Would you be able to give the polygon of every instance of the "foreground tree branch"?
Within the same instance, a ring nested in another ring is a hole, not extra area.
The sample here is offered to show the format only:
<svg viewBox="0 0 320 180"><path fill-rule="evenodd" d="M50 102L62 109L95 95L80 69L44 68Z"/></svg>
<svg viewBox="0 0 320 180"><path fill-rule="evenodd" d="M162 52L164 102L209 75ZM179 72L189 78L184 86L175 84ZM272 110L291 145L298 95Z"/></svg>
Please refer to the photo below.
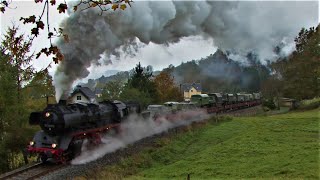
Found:
<svg viewBox="0 0 320 180"><path fill-rule="evenodd" d="M38 58L43 54L47 56L53 55L53 62L58 63L64 59L64 57L59 48L52 43L52 39L58 37L62 37L66 42L70 41L68 35L64 33L62 28L58 28L58 31L56 28L50 29L50 21L49 12L51 7L55 7L59 13L66 13L66 11L69 7L65 1L57 4L56 0L34 0L35 3L43 3L43 8L41 13L38 17L34 14L28 17L21 17L20 20L25 24L30 24L35 25L31 29L31 41L38 37L41 32L46 28L47 33L49 42L49 47L44 47L36 54L36 58ZM119 9L124 10L128 7L126 6L131 6L132 0L80 0L77 4L73 6L73 11L83 11L92 8L99 8L102 16L102 13L111 9L115 11L115 10ZM0 0L0 10L3 14L5 12L6 8L10 8L11 0ZM46 19L44 21L44 15L46 15Z"/></svg>

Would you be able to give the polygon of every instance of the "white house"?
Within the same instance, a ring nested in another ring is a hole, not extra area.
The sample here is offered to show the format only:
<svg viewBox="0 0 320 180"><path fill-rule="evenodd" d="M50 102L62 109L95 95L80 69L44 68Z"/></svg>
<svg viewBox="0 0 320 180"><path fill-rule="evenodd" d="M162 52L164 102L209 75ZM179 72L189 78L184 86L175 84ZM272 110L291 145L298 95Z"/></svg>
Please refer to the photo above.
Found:
<svg viewBox="0 0 320 180"><path fill-rule="evenodd" d="M73 103L97 103L96 97L94 92L90 89L87 87L83 87L78 85L73 92L69 98L70 102Z"/></svg>

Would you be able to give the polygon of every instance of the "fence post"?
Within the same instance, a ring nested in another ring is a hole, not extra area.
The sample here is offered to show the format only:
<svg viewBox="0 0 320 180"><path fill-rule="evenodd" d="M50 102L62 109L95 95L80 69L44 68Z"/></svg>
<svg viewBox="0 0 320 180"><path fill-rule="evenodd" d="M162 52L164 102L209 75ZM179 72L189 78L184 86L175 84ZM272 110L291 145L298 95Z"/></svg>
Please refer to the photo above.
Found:
<svg viewBox="0 0 320 180"><path fill-rule="evenodd" d="M28 157L27 150L26 149L22 149L22 152L25 164L28 164L28 158L27 155Z"/></svg>

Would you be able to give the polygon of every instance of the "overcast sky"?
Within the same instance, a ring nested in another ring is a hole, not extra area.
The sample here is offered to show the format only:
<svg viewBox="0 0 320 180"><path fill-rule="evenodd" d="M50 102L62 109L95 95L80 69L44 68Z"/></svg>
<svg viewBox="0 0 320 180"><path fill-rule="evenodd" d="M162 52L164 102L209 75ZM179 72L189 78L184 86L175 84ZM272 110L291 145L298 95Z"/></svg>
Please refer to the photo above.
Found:
<svg viewBox="0 0 320 180"><path fill-rule="evenodd" d="M14 24L19 26L20 32L29 35L31 30L31 25L25 25L18 20L22 17L28 17L32 15L40 16L43 5L41 4L37 4L32 0L17 1L13 0L11 4L9 9L8 7L3 15L1 12L1 39L3 39L3 35L10 25L11 26ZM32 47L32 51L37 53L44 47L49 47L49 42L47 38L47 33L46 29L41 31L40 36L34 40ZM59 27L60 22L68 15L64 14L59 14L56 9L52 8L50 10L50 21L51 27ZM33 61L32 62L35 68L38 70L42 69L48 66L52 61L51 59L46 57L43 54L40 58ZM52 75L56 66L53 62L53 67L49 70ZM42 18L45 19L46 17Z"/></svg>
<svg viewBox="0 0 320 180"><path fill-rule="evenodd" d="M201 57L205 57L215 52L216 47L212 38L208 37L198 36L197 35L183 38L177 43L167 45L160 45L152 43L152 42L147 45L143 45L143 47L138 49L135 57L131 57L122 53L120 56L121 61L112 59L112 64L108 64L107 66L91 66L88 70L92 73L85 79L99 77L107 70L127 70L131 69L140 61L143 66L152 65L155 70L160 70L163 68L168 67L169 64L178 65L182 62L189 61L193 59L200 59ZM28 27L19 22L20 17L27 17L34 14L39 15L42 9L42 4L35 4L34 1L17 1L13 0L11 7L14 9L7 9L4 15L1 13L1 33L3 33L7 27L13 23L18 24L23 33L24 32L30 33ZM51 27L59 27L59 25L64 18L69 16L65 14L59 14L55 8L50 8L50 19ZM40 37L35 40L32 49L37 52L43 47L50 45L46 37L48 32L43 31ZM38 69L46 67L53 60L42 55L39 59L34 61L34 66ZM55 72L56 65L53 64L53 66L50 70L51 75ZM305 25L317 25L314 20L306 23ZM319 4L315 7L309 7L313 9L313 15L315 9L319 9ZM316 16L314 19L318 19Z"/></svg>

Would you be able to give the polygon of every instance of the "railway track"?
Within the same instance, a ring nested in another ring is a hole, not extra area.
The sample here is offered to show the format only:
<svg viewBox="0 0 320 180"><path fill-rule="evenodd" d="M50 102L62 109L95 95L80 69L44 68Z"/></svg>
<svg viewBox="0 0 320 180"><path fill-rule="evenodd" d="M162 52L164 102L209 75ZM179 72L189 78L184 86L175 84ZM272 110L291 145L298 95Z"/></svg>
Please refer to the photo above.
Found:
<svg viewBox="0 0 320 180"><path fill-rule="evenodd" d="M67 166L62 164L37 163L35 164L31 164L27 166L22 167L13 171L0 175L0 180L30 180L35 179L50 173L61 168Z"/></svg>

